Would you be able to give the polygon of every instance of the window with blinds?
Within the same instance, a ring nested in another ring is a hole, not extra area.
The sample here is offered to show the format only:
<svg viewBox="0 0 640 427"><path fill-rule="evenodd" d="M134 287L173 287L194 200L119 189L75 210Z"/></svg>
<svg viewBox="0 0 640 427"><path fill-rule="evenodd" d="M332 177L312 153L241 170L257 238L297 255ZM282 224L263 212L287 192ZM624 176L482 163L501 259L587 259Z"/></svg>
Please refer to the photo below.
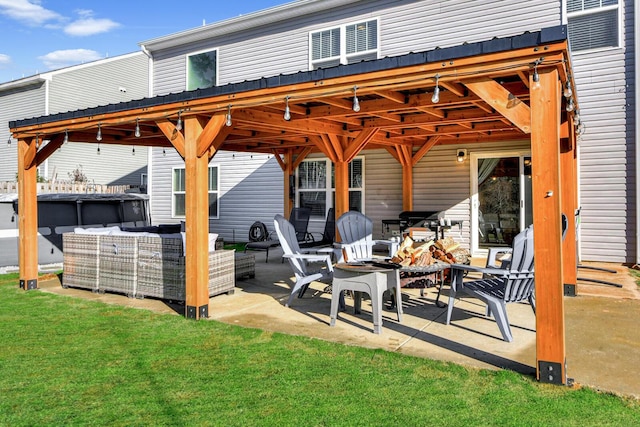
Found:
<svg viewBox="0 0 640 427"><path fill-rule="evenodd" d="M574 52L597 49L619 47L619 36L620 32L619 15L619 7L618 0L567 0L567 12L570 48Z"/></svg>
<svg viewBox="0 0 640 427"><path fill-rule="evenodd" d="M355 62L367 59L377 59L378 55L378 19L349 24L341 26L310 33L310 63L311 69L333 66Z"/></svg>

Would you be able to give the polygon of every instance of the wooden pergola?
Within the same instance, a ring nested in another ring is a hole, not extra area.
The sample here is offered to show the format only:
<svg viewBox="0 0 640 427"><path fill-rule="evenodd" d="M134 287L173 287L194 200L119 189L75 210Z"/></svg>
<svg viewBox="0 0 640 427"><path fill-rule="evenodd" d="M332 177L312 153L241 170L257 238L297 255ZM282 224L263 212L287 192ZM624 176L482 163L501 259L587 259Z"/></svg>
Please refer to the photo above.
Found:
<svg viewBox="0 0 640 427"><path fill-rule="evenodd" d="M576 132L579 122L565 26L560 26L522 35L343 66L274 77L13 122L9 125L18 145L20 287L34 290L38 285L36 168L66 141L174 148L185 161L186 183L186 318L208 318L208 164L219 150L274 154L283 171L284 212L290 211L289 178L309 153L323 153L335 164L335 217L348 210L348 163L363 150L383 148L402 165L403 210L413 209L413 168L435 145L526 140L531 143L534 235L536 264L537 338L538 377L543 382L566 383L563 288L576 285L576 242L574 213L577 207ZM561 219L563 212L568 220L567 234L563 241ZM573 95L562 96L567 85Z"/></svg>

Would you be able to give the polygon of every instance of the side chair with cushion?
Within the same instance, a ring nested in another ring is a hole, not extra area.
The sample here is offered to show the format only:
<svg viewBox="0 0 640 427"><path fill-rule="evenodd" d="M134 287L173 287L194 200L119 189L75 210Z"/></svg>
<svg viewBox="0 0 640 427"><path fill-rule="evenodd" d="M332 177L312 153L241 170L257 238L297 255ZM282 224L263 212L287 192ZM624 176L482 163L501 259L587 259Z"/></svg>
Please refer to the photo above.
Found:
<svg viewBox="0 0 640 427"><path fill-rule="evenodd" d="M505 341L512 343L513 339L506 309L506 304L516 302L529 302L535 315L534 257L533 238L533 229L532 225L514 237L513 243L510 249L501 248L501 252L510 252L511 256L509 261L503 261L501 267L491 266L486 268L456 264L452 264L452 279L446 323L450 324L456 293L461 292L480 299L487 305L487 316L493 315ZM475 271L483 274L483 278L467 282L463 282L464 271ZM487 263L492 264L493 262L490 258Z"/></svg>
<svg viewBox="0 0 640 427"><path fill-rule="evenodd" d="M296 231L293 225L281 215L274 216L274 226L283 251L283 257L288 260L293 270L296 280L286 305L288 308L297 292L298 298L302 298L310 283L316 281L331 284L333 277L333 267L331 263L331 256L327 254L309 254L307 249L300 249L296 235ZM312 269L309 263L325 264L318 269Z"/></svg>
<svg viewBox="0 0 640 427"><path fill-rule="evenodd" d="M336 244L336 246L341 249L345 259L338 260L341 262L367 261L373 259L373 246L377 244L383 244L388 246L390 256L397 251L397 247L398 243L390 240L374 240L372 236L373 234L373 225L372 220L363 214L357 211L348 211L339 217L336 222L337 228L342 242Z"/></svg>

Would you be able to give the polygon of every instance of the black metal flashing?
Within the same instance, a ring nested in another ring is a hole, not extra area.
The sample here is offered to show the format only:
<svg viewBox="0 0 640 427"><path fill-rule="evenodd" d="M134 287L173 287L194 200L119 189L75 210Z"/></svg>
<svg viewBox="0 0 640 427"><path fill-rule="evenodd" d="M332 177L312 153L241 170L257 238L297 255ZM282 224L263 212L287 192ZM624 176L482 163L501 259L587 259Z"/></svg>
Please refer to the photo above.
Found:
<svg viewBox="0 0 640 427"><path fill-rule="evenodd" d="M181 102L260 89L272 88L308 82L386 70L407 66L442 61L449 61L466 57L503 52L516 49L534 47L549 43L565 41L567 37L567 29L565 25L546 28L536 32L526 32L520 35L478 42L414 53L345 65L340 65L328 68L280 75L208 88L169 94L67 112L8 122L10 128L49 123L62 120L76 119L103 114L157 106L177 102Z"/></svg>

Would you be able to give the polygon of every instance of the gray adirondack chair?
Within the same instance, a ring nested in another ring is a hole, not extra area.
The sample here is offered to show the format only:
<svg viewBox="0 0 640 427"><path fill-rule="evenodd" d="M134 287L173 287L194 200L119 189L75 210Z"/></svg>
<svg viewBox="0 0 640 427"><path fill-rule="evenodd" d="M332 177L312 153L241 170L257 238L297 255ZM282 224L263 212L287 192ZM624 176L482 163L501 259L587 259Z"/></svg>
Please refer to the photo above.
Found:
<svg viewBox="0 0 640 427"><path fill-rule="evenodd" d="M296 279L286 306L289 307L296 293L302 298L310 283L316 281L331 284L333 276L333 267L331 263L331 256L328 254L315 254L309 253L304 249L300 249L294 226L285 218L281 215L274 216L274 225L281 246L283 250L283 257L288 260L293 270ZM324 267L313 269L309 266L309 263L325 263Z"/></svg>
<svg viewBox="0 0 640 427"><path fill-rule="evenodd" d="M506 309L506 303L529 301L535 315L533 228L531 226L515 236L511 249L507 251L511 253L510 261L503 262L500 267L491 266L486 268L454 264L452 266L452 281L447 314L446 325L450 323L456 293L463 292L471 296L478 298L487 304L487 316L493 315L505 341L512 343L513 339ZM465 271L475 271L483 273L483 278L478 280L463 283L463 276ZM487 263L493 263L489 259Z"/></svg>
<svg viewBox="0 0 640 427"><path fill-rule="evenodd" d="M336 246L342 249L344 259L340 259L339 262L367 261L373 259L373 246L377 244L383 244L388 246L390 256L397 251L397 247L398 243L390 240L373 240L373 225L372 220L363 214L357 211L348 211L339 217L336 222L337 227L341 240Z"/></svg>

